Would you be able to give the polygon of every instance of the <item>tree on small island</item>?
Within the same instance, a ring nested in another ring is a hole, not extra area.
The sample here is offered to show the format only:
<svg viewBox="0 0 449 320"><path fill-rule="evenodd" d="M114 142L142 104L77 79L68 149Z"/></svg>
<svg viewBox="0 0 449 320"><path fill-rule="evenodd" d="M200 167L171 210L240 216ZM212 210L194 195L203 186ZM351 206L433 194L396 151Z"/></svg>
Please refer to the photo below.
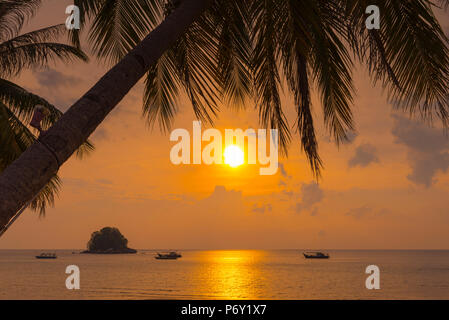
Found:
<svg viewBox="0 0 449 320"><path fill-rule="evenodd" d="M127 247L128 241L121 233L117 228L111 227L103 227L100 231L96 231L92 233L91 238L87 244L87 250L82 252L83 253L113 254L118 253L136 253L137 251L133 249Z"/></svg>

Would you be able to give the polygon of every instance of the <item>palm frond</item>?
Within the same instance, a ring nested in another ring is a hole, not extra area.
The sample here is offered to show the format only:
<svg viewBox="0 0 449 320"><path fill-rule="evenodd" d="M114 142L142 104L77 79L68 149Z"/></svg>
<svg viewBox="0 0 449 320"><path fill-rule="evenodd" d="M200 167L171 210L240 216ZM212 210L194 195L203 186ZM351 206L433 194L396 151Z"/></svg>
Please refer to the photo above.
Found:
<svg viewBox="0 0 449 320"><path fill-rule="evenodd" d="M411 114L418 114L425 119L431 120L436 115L441 119L444 125L448 126L449 109L448 92L449 76L449 59L448 40L434 14L432 8L436 5L447 6L447 1L436 1L425 0L413 1L409 0L405 1L394 0L384 1L376 1L372 4L378 5L382 13L382 22L380 30L368 30L355 26L364 19L364 13L357 9L368 1L352 0L350 12L351 28L356 29L354 47L359 49L361 60L366 62L375 82L380 81L389 91L391 100L395 103L397 107L407 111Z"/></svg>
<svg viewBox="0 0 449 320"><path fill-rule="evenodd" d="M0 102L0 172L2 171L15 160L35 141L35 137L13 112L8 109L7 106ZM37 211L43 216L47 207L53 205L61 185L59 177L56 174L39 193L30 205L30 209Z"/></svg>
<svg viewBox="0 0 449 320"><path fill-rule="evenodd" d="M394 71L397 75L401 90L394 88L390 89L392 100L399 102L397 106L412 113L418 112L426 119L432 120L435 114L442 120L444 125L448 126L449 108L449 59L448 40L435 17L427 1L398 1L387 5L386 9L391 10L384 18L391 27L387 30L383 30L382 35L386 44L386 54Z"/></svg>
<svg viewBox="0 0 449 320"><path fill-rule="evenodd" d="M282 19L283 23L281 31L280 43L282 54L282 67L290 90L293 94L297 111L296 127L301 139L301 147L308 159L313 173L318 178L320 174L323 164L318 152L318 143L315 132L310 91L309 68L307 59L311 50L310 45L312 37L310 30L310 25L301 17L306 16L313 15L313 12L307 12L309 9L313 11L313 7L306 2L301 2L288 0L284 2L284 9L285 15Z"/></svg>
<svg viewBox="0 0 449 320"><path fill-rule="evenodd" d="M218 110L218 103L220 100L222 86L220 84L222 79L218 73L218 42L212 17L208 14L205 14L192 24L169 51L169 57L173 58L173 63L177 71L177 75L184 89L192 104L194 112L197 118L212 124Z"/></svg>
<svg viewBox="0 0 449 320"><path fill-rule="evenodd" d="M280 53L277 33L280 27L279 23L283 14L281 3L273 0L263 0L261 1L255 1L252 10L253 16L251 20L253 29L251 36L254 48L251 65L254 73L254 83L256 98L260 121L266 128L278 129L279 139L279 143L281 152L286 155L291 137L287 120L282 109L280 95L279 91L281 86L281 81L279 71L279 57Z"/></svg>
<svg viewBox="0 0 449 320"><path fill-rule="evenodd" d="M5 79L0 79L0 101L10 109L22 122L29 123L32 117L36 105L39 104L45 106L49 113L43 122L43 129L46 130L58 120L63 113L45 99L28 91L14 83ZM77 151L76 155L80 158L86 155L95 148L90 141L86 141Z"/></svg>
<svg viewBox="0 0 449 320"><path fill-rule="evenodd" d="M50 180L33 200L30 204L30 208L35 211L39 212L39 216L45 216L45 213L48 207L53 207L55 203L56 198L58 195L61 188L62 184L61 180L58 175L54 175Z"/></svg>
<svg viewBox="0 0 449 320"><path fill-rule="evenodd" d="M433 5L435 5L440 8L442 8L446 10L449 6L449 0L437 0L436 3L437 1L436 5L434 2Z"/></svg>
<svg viewBox="0 0 449 320"><path fill-rule="evenodd" d="M21 155L23 151L31 145L35 141L35 137L7 107L7 106L0 102L0 167L1 171L5 168Z"/></svg>
<svg viewBox="0 0 449 320"><path fill-rule="evenodd" d="M69 31L69 38L70 42L78 48L82 47L81 46L80 39L80 35L86 24L90 18L95 17L99 10L104 4L105 0L74 0L73 4L79 8L80 12L80 30L74 29Z"/></svg>
<svg viewBox="0 0 449 320"><path fill-rule="evenodd" d="M8 77L17 75L22 70L26 68L47 67L48 63L57 59L60 59L64 61L72 61L75 59L79 59L84 61L88 60L87 56L79 49L69 45L53 42L33 42L21 44L14 44L14 40L10 42L0 45L0 75L3 77Z"/></svg>
<svg viewBox="0 0 449 320"><path fill-rule="evenodd" d="M213 18L218 40L218 73L222 87L223 95L223 99L226 104L234 108L244 108L246 98L252 95L251 53L252 52L251 41L249 31L249 24L250 18L248 5L246 2L228 1L216 2L211 9L211 14Z"/></svg>
<svg viewBox="0 0 449 320"><path fill-rule="evenodd" d="M168 130L171 126L172 121L177 111L176 106L176 101L178 94L178 89L180 82L176 68L173 62L173 58L169 56L170 52L163 54L154 67L152 66L147 74L145 82L144 102L143 107L144 116L146 117L149 124L152 125L157 121L163 130Z"/></svg>
<svg viewBox="0 0 449 320"><path fill-rule="evenodd" d="M20 30L27 19L33 16L38 8L42 1L40 0L2 0L0 3L0 42L4 41L17 35Z"/></svg>
<svg viewBox="0 0 449 320"><path fill-rule="evenodd" d="M319 22L314 24L313 35L313 44L310 53L310 62L321 96L323 106L325 123L331 135L337 144L347 139L347 133L354 130L354 126L351 108L353 101L353 95L354 89L351 71L353 64L347 49L343 42L342 35L346 30L342 24L340 11L336 3L320 1L315 7L314 16L307 16L307 21L313 20Z"/></svg>
<svg viewBox="0 0 449 320"><path fill-rule="evenodd" d="M79 1L79 3L84 5L88 10L97 12L96 13L90 32L89 38L93 48L99 57L106 58L110 63L114 63L118 61L141 41L156 25L160 23L163 16L163 10L162 1L152 0L118 0L116 1L103 1L98 4L94 4L89 1Z"/></svg>
<svg viewBox="0 0 449 320"><path fill-rule="evenodd" d="M0 51L6 50L12 47L34 43L43 42L47 42L50 40L56 40L60 36L66 32L66 27L62 24L56 25L36 30L23 34L12 37L7 40L0 43Z"/></svg>

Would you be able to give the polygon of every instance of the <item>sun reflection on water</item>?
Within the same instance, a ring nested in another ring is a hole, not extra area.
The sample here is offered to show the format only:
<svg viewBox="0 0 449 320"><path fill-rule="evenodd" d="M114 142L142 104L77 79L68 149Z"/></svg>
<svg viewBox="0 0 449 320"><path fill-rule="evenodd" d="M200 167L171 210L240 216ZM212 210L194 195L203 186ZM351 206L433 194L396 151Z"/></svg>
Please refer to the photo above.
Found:
<svg viewBox="0 0 449 320"><path fill-rule="evenodd" d="M217 251L211 251L203 252L200 257L203 262L206 262L201 265L206 266L197 271L203 274L199 277L203 280L196 285L203 287L198 289L202 292L202 288L206 287L219 299L253 299L260 291L260 287L261 271L257 266L260 262L265 254L263 251L249 250L221 250Z"/></svg>

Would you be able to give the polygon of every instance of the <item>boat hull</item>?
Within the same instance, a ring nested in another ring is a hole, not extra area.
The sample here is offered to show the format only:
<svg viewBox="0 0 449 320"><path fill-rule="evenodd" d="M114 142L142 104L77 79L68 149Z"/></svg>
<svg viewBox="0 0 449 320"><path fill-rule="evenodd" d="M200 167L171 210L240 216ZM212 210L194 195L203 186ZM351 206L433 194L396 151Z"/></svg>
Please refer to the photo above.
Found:
<svg viewBox="0 0 449 320"><path fill-rule="evenodd" d="M36 256L36 259L55 259L58 257L48 257Z"/></svg>
<svg viewBox="0 0 449 320"><path fill-rule="evenodd" d="M329 259L329 256L318 256L308 255L304 254L304 257L307 259Z"/></svg>
<svg viewBox="0 0 449 320"><path fill-rule="evenodd" d="M171 252L167 253L157 253L157 256L156 254L155 259L164 260L176 260L178 258L182 257L182 255L178 253L174 252Z"/></svg>

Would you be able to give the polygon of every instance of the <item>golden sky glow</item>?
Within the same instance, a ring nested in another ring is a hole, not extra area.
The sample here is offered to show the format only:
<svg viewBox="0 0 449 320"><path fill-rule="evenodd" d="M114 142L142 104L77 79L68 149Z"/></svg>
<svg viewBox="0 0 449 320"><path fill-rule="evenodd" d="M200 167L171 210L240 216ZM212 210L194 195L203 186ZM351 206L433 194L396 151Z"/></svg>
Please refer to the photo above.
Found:
<svg viewBox="0 0 449 320"><path fill-rule="evenodd" d="M447 167L434 161L447 154L449 147L440 136L441 130L423 128L393 111L381 86L373 87L365 69L358 67L354 70L355 85L358 90L354 107L357 133L352 141L339 147L332 143L322 125L319 96L313 95L313 102L321 155L325 164L322 180L316 183L309 169L307 160L301 152L299 137L295 135L287 157L280 157L278 173L272 176L260 176L258 165L241 165L240 152L228 148L227 165L172 165L169 155L173 143L169 141L169 134L161 134L157 127L150 131L141 116L143 85L139 83L91 136L97 150L84 160L70 159L61 170L63 186L55 208L49 209L45 219L27 210L0 241L0 248L84 248L92 232L106 226L118 226L133 248L204 248L217 249L324 248L385 249L412 248L449 248L449 197L449 176ZM101 77L108 68L92 58L88 64L80 63L66 65L59 63L44 71L27 71L15 82L42 96L65 111ZM253 102L249 101L247 111L226 110L223 106L215 127L222 131L226 128L259 128ZM42 8L29 29L65 22L65 8L71 1L50 0ZM179 111L173 127L190 129L195 119L188 101L184 96L179 100ZM282 96L290 126L295 123L295 108L292 97ZM440 19L445 30L449 30L449 20ZM412 141L404 137L425 132ZM430 141L420 141L420 136L432 137ZM215 258L236 258L230 254Z"/></svg>

